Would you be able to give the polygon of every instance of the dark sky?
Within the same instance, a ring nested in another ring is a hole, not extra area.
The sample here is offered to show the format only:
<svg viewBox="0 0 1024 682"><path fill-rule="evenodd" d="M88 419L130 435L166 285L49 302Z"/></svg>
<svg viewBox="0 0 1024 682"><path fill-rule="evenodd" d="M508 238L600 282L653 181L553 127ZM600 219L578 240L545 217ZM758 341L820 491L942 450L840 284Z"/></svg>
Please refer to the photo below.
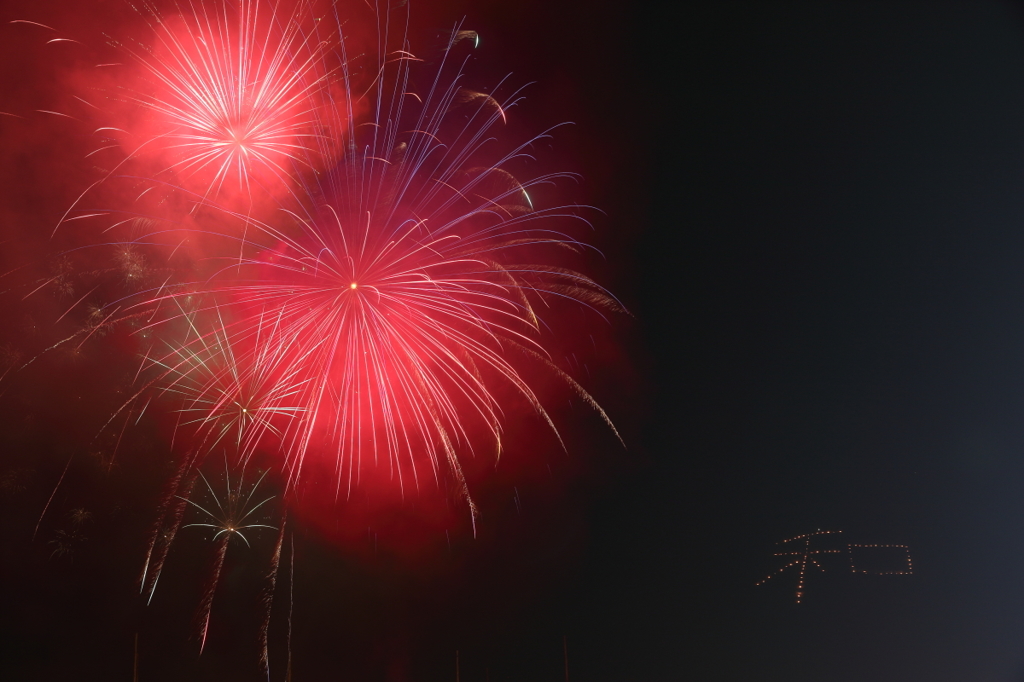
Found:
<svg viewBox="0 0 1024 682"><path fill-rule="evenodd" d="M1024 680L1024 217L1024 8L1011 3L684 3L677 17L623 5L528 0L520 3L415 2L412 19L425 37L463 17L482 37L477 76L531 82L517 125L534 133L564 119L577 124L557 136L547 161L584 175L583 198L603 210L589 239L605 253L586 265L633 313L590 328L602 340L586 383L623 432L625 451L581 404L555 409L571 452L540 455L553 471L482 482L483 529L479 539L431 537L421 555L334 546L309 529L296 529L293 680L451 680L474 681L564 681L567 649L570 681L724 680L998 682ZM197 659L190 623L209 553L184 543L151 608L141 608L132 595L143 540L169 459L157 425L143 425L127 434L120 465L108 475L87 456L75 460L35 541L31 531L65 464L116 402L120 376L97 380L98 370L131 366L116 347L77 361L50 357L8 383L3 397L0 475L25 479L1 497L0 675L21 680L131 680L134 633L139 633L139 680L256 680L254 611L262 567L238 552L215 606L211 643ZM37 257L43 230L73 195L74 176L41 173L57 154L40 142L37 158L3 160L4 268ZM794 604L795 569L755 588L779 564L776 541L818 529L843 531L842 542L908 544L914 575L852 575L841 560L808 577L804 602ZM0 110L43 108L52 72L7 47ZM30 347L57 315L7 293L5 341ZM78 506L95 515L73 559L51 556L52 540ZM5 143L59 128L38 118L0 122ZM71 12L18 3L0 14L52 23ZM284 628L272 620L272 679L284 680ZM57 391L56 381L95 392Z"/></svg>
<svg viewBox="0 0 1024 682"><path fill-rule="evenodd" d="M647 495L659 529L646 540L654 585L679 585L659 608L665 636L645 638L647 661L677 646L680 679L921 680L1018 680L1024 675L1021 563L1021 382L1022 230L1024 25L1019 6L996 3L823 3L788 5L760 4L694 9L683 22L670 94L678 119L659 130L674 137L655 161L652 228L640 250L648 259L646 292L638 309L656 366L664 369L649 447L662 474ZM804 604L786 603L793 582L751 589L775 541L815 529L843 530L852 542L907 543L914 557L914 576L811 575ZM671 663L651 663L651 674L669 680Z"/></svg>

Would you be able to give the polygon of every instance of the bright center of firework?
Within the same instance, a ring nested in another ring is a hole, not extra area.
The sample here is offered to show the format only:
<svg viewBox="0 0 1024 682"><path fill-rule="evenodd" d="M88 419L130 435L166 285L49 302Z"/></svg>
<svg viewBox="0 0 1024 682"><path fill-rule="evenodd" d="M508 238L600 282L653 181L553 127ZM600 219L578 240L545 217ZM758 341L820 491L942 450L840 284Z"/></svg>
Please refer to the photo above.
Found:
<svg viewBox="0 0 1024 682"><path fill-rule="evenodd" d="M244 151L247 140L247 136L245 132L240 132L235 129L229 129L228 133L229 133L230 142Z"/></svg>
<svg viewBox="0 0 1024 682"><path fill-rule="evenodd" d="M357 284L356 282L352 282L350 285L350 289L353 290L357 289Z"/></svg>

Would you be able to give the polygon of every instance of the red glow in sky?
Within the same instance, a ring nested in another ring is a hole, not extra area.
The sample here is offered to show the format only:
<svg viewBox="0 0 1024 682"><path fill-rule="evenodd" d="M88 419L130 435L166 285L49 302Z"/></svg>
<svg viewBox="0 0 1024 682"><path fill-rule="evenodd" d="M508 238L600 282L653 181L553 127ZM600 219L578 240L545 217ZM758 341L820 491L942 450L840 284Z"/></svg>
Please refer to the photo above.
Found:
<svg viewBox="0 0 1024 682"><path fill-rule="evenodd" d="M120 292L107 282L64 304L69 322L92 306L87 322L55 345L80 348L116 329L144 359L134 389L110 423L147 409L155 394L172 416L175 443L197 463L219 448L240 466L254 456L278 470L289 497L320 514L353 498L357 490L387 506L436 494L442 509L458 508L474 530L477 511L466 461L480 477L502 457L531 458L539 453L503 452L506 425L527 416L548 433L547 450L563 450L558 427L545 405L552 395L574 394L614 427L565 362L550 351L553 322L567 310L622 311L603 287L573 268L591 210L566 204L552 190L576 179L538 166L536 148L549 134L516 140L505 132L521 94L503 83L493 90L467 86L464 67L478 45L475 33L456 27L422 57L405 39L406 9L382 10L394 24L381 28L364 8L358 20L317 5L278 6L242 0L217 9L191 4L129 14L108 43L89 48L92 35L74 37L77 53L56 70L64 88L51 106L75 145L66 162L79 170L54 229L58 242L74 248L76 262L119 279ZM62 40L62 29L21 24L27 41ZM418 511L417 519L449 518L450 512ZM120 254L112 265L101 261L111 246Z"/></svg>

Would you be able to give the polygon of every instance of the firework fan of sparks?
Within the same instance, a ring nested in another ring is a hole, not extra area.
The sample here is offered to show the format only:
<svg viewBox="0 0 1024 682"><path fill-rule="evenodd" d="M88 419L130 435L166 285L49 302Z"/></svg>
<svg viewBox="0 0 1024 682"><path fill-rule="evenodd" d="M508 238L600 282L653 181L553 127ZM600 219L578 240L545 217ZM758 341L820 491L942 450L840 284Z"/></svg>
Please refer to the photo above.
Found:
<svg viewBox="0 0 1024 682"><path fill-rule="evenodd" d="M244 460L253 453L257 445L269 439L279 441L282 434L275 422L291 419L301 413L302 408L288 403L299 393L300 383L289 376L274 375L269 372L277 363L274 353L280 353L283 349L272 344L263 343L257 338L254 344L256 354L247 365L239 362L223 321L218 314L219 327L209 334L202 334L196 329L195 314L183 313L182 318L187 322L192 341L176 345L169 345L168 353L145 358L157 370L163 394L180 396L179 428L199 430L198 450L209 451L226 440Z"/></svg>
<svg viewBox="0 0 1024 682"><path fill-rule="evenodd" d="M82 117L100 122L93 133L101 142L86 158L110 168L79 197L73 207L82 207L91 193L119 175L159 177L208 197L238 201L249 205L293 182L295 166L318 163L310 151L332 147L317 130L317 107L334 104L339 95L331 92L328 50L337 41L324 36L308 0L219 0L215 2L175 2L167 12L146 1L133 6L149 28L149 41L142 42L134 36L108 39L119 57L117 62L97 64L94 70L111 82L108 88L96 88L97 75L83 75L82 97L74 98L88 107ZM60 223L91 215L69 210ZM123 150L126 156L116 161L111 150Z"/></svg>
<svg viewBox="0 0 1024 682"><path fill-rule="evenodd" d="M206 576L205 583L195 616L195 632L201 654L207 643L215 596L220 585L229 545L236 536L247 548L252 548L250 534L268 530L277 531L262 596L262 618L260 626L260 664L265 674L269 675L269 648L268 631L284 536L287 513L282 511L278 527L262 522L262 517L272 513L265 506L278 495L257 494L269 471L265 471L252 483L246 483L246 470L244 466L233 477L227 452L224 454L223 491L211 484L209 478L198 469L195 456L183 463L165 491L152 532L139 582L140 593L148 605L152 600L169 552L179 531L188 528L207 528L213 548L213 558ZM198 513L199 521L182 524L189 509ZM199 495L194 494L197 482L202 480Z"/></svg>
<svg viewBox="0 0 1024 682"><path fill-rule="evenodd" d="M198 527L213 530L212 542L215 546L215 557L197 613L197 628L201 653L205 645L208 633L214 597L221 575L229 544L232 538L237 537L247 546L251 546L243 531L248 532L263 529L279 530L273 526L255 522L251 517L273 499L273 495L256 502L256 493L265 476L265 471L253 485L247 486L244 481L244 472L239 476L236 486L232 486L230 472L225 459L225 495L219 496L203 474L199 474L213 503L204 507L188 497L178 498L202 513L204 521L187 524L181 528Z"/></svg>
<svg viewBox="0 0 1024 682"><path fill-rule="evenodd" d="M153 112L164 124L163 145L180 153L174 168L183 175L212 170L211 189L216 191L230 175L246 190L257 168L268 169L279 177L287 174L286 162L307 146L313 121L310 94L324 75L316 73L323 44L317 43L314 34L303 31L300 25L305 9L301 4L293 14L282 14L278 5L269 6L249 0L236 3L215 3L212 11L205 3L190 3L187 11L178 11L182 23L177 28L152 11L158 44L150 51L129 50L157 84L148 93L137 95L136 101ZM268 16L261 17L261 8Z"/></svg>
<svg viewBox="0 0 1024 682"><path fill-rule="evenodd" d="M214 504L204 507L186 497L180 498L203 514L206 521L187 524L181 528L197 527L208 528L215 531L211 541L217 542L221 537L226 543L233 537L239 537L247 546L251 546L243 531L252 529L278 529L273 526L253 522L248 518L275 497L271 495L257 502L253 501L255 494L266 475L265 471L255 483L247 487L244 482L244 478L239 479L237 486L232 487L230 472L225 461L225 494L222 501L201 471L199 474Z"/></svg>

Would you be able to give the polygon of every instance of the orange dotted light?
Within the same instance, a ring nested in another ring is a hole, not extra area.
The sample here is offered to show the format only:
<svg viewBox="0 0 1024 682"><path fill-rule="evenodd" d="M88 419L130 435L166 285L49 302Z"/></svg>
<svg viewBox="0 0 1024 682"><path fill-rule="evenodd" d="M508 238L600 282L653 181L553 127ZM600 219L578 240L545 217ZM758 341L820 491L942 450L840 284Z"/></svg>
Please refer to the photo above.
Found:
<svg viewBox="0 0 1024 682"><path fill-rule="evenodd" d="M879 575L913 575L913 570L912 561L908 545L892 544L849 544L848 549L850 562L851 572L855 573ZM854 548L891 548L904 550L906 562L906 570L896 571L881 571L857 570L854 559Z"/></svg>
<svg viewBox="0 0 1024 682"><path fill-rule="evenodd" d="M849 543L846 550L849 557L851 573L878 575L912 575L913 570L909 547L905 545L891 544L857 544ZM806 592L805 588L809 568L816 568L822 572L826 571L816 558L820 555L844 553L842 549L812 549L812 540L818 536L838 534L843 531L819 531L793 537L776 543L785 546L794 547L793 551L776 552L773 556L790 558L789 563L759 581L755 585L761 585L789 569L798 566L799 570L795 594L795 602L800 604ZM855 548L891 548L904 550L906 557L906 570L884 571L858 570L854 558ZM802 542L803 546L798 549L789 543Z"/></svg>
<svg viewBox="0 0 1024 682"><path fill-rule="evenodd" d="M800 565L797 587L795 595L796 603L800 603L804 594L804 588L806 580L808 565L811 564L822 572L825 570L817 560L811 556L818 555L840 553L842 550L817 549L811 550L812 539L817 536L824 535L838 534L843 531L818 531L798 536L784 540L779 543L780 545L803 540L803 549L789 552L777 552L774 556L788 556L797 557L795 560L755 584L760 585L791 567Z"/></svg>

